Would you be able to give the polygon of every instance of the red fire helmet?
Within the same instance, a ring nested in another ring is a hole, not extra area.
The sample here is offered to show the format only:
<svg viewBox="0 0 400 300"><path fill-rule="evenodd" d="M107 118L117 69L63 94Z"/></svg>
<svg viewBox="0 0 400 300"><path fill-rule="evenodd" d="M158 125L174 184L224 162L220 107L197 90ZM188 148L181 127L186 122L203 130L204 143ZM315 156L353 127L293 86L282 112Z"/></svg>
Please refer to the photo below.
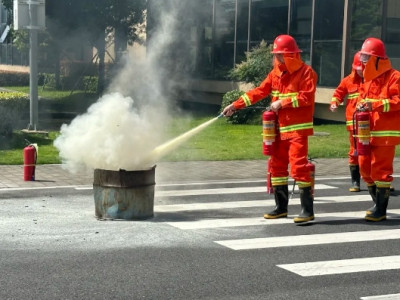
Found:
<svg viewBox="0 0 400 300"><path fill-rule="evenodd" d="M361 53L359 50L354 56L353 60L352 67L354 70L361 70L359 71L363 70L363 65L360 59L361 55Z"/></svg>
<svg viewBox="0 0 400 300"><path fill-rule="evenodd" d="M384 44L380 39L371 37L366 39L363 44L360 51L362 55L363 54L375 56L382 58L387 58Z"/></svg>
<svg viewBox="0 0 400 300"><path fill-rule="evenodd" d="M279 35L274 41L273 45L273 49L272 53L277 54L282 53L280 54L289 53L296 53L301 52L303 51L299 49L297 44L295 40L292 36L288 35Z"/></svg>

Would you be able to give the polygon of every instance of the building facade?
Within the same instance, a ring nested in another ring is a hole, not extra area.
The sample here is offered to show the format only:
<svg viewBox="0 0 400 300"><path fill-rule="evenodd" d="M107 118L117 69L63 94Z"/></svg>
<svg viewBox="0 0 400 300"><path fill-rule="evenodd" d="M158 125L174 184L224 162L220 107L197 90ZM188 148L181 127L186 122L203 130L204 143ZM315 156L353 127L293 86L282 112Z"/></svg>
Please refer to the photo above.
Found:
<svg viewBox="0 0 400 300"><path fill-rule="evenodd" d="M233 86L226 79L226 73L245 58L245 53L264 40L270 44L278 34L290 34L297 40L299 47L303 50L302 57L305 62L313 67L318 74L317 103L329 103L333 90L339 83L341 79L351 71L351 64L354 53L359 50L366 37L376 37L382 39L386 45L386 50L394 67L400 69L400 0L395 0L257 0L179 0L182 17L181 24L178 28L181 36L186 39L179 42L189 57L186 60L186 69L197 83L190 85L210 94L227 91ZM149 1L149 12L148 25L150 29L156 17L151 5L158 0ZM210 97L210 102L217 103L219 99Z"/></svg>

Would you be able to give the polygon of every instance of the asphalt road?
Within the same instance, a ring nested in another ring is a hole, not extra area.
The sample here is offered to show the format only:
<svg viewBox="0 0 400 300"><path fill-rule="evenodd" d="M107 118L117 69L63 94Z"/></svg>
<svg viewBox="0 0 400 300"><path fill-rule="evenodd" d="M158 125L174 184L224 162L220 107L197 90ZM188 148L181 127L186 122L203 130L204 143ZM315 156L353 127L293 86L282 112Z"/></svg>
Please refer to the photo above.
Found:
<svg viewBox="0 0 400 300"><path fill-rule="evenodd" d="M276 299L377 299L368 297L386 295L384 299L400 299L400 193L393 193L389 205L389 220L377 224L363 221L364 212L372 203L365 188L359 193L347 192L349 178L337 177L331 178L318 178L315 205L316 220L309 225L295 225L292 218L301 211L296 190L289 204L289 219L263 220L263 213L273 207L272 196L265 193L263 180L199 181L195 183L157 185L154 218L141 221L99 221L94 216L93 192L90 186L64 188L0 190L0 299ZM400 180L396 178L394 184L400 188ZM389 298L388 294L397 294L397 298Z"/></svg>

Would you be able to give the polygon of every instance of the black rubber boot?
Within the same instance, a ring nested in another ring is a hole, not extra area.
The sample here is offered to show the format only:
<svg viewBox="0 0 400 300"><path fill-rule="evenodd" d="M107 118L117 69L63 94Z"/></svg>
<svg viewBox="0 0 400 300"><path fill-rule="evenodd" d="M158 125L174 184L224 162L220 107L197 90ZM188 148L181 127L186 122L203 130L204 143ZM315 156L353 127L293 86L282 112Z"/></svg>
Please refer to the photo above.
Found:
<svg viewBox="0 0 400 300"><path fill-rule="evenodd" d="M366 215L370 215L374 213L376 209L376 193L377 189L375 184L373 185L368 185L368 189L369 193L371 196L374 203L374 206L370 207L366 212Z"/></svg>
<svg viewBox="0 0 400 300"><path fill-rule="evenodd" d="M360 192L360 173L359 166L357 165L351 165L349 166L350 168L351 182L352 186L349 189L350 192Z"/></svg>
<svg viewBox="0 0 400 300"><path fill-rule="evenodd" d="M274 210L265 214L264 213L264 218L267 219L271 219L282 218L287 217L288 213L287 206L288 208L288 185L279 185L273 187L276 206Z"/></svg>
<svg viewBox="0 0 400 300"><path fill-rule="evenodd" d="M369 221L378 222L386 219L386 212L389 200L390 192L390 187L381 188L377 187L376 198L376 208L374 212L370 214L365 216L365 220Z"/></svg>
<svg viewBox="0 0 400 300"><path fill-rule="evenodd" d="M300 199L302 210L299 216L295 217L294 220L295 223L302 223L314 220L313 201L313 196L311 193L311 187L307 187L303 188L300 188Z"/></svg>

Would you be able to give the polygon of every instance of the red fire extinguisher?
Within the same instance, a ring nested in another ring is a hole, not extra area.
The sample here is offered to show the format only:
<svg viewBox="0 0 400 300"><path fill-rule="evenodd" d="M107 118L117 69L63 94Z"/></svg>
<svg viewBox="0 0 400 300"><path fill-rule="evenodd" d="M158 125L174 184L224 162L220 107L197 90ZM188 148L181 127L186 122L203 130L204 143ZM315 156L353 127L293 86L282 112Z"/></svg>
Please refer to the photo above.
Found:
<svg viewBox="0 0 400 300"><path fill-rule="evenodd" d="M267 193L269 194L273 194L274 192L272 184L271 165L271 158L269 158L267 162Z"/></svg>
<svg viewBox="0 0 400 300"><path fill-rule="evenodd" d="M310 172L311 182L311 195L314 195L315 181L315 165L311 159L309 159L307 165L306 165L308 168Z"/></svg>
<svg viewBox="0 0 400 300"><path fill-rule="evenodd" d="M369 111L359 110L354 113L353 118L353 135L355 139L355 147L356 155L370 155L370 116Z"/></svg>
<svg viewBox="0 0 400 300"><path fill-rule="evenodd" d="M35 169L37 158L37 145L35 144L30 144L24 148L23 154L24 160L24 165L23 169L24 175L24 181L34 181L35 179Z"/></svg>
<svg viewBox="0 0 400 300"><path fill-rule="evenodd" d="M263 134L262 132L263 140L263 154L266 155L272 155L274 151L275 142L277 133L277 116L274 112L270 110L266 110L263 114Z"/></svg>

